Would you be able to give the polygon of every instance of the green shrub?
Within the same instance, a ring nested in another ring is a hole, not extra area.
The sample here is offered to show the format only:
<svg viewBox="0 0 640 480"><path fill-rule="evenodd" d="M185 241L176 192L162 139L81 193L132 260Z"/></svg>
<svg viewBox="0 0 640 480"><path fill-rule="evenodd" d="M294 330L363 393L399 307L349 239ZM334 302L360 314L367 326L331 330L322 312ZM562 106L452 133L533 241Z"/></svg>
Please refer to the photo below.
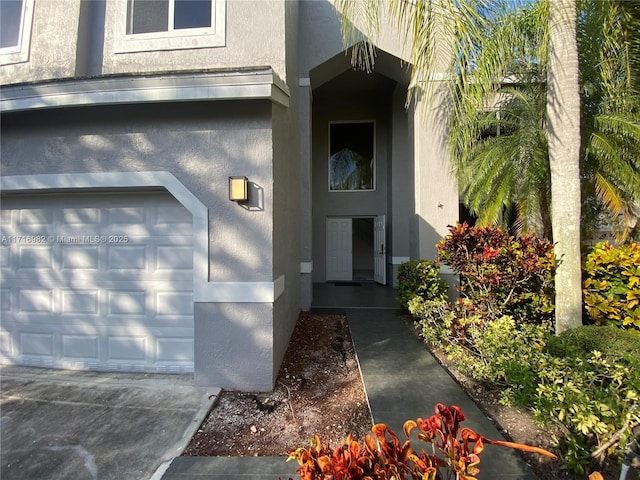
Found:
<svg viewBox="0 0 640 480"><path fill-rule="evenodd" d="M415 296L409 302L407 307L414 320L418 325L422 336L429 344L442 348L449 344L453 324L455 320L455 315L449 304L446 300L425 300L419 296Z"/></svg>
<svg viewBox="0 0 640 480"><path fill-rule="evenodd" d="M594 326L590 325L564 331L561 335L550 339L549 351L554 355L560 357L580 357L585 358L595 351L599 351L607 358L624 361L640 372L640 336L633 332L610 326Z"/></svg>
<svg viewBox="0 0 640 480"><path fill-rule="evenodd" d="M601 242L595 246L587 256L584 267L584 299L586 311L592 323L596 325L613 325L621 328L632 329L640 333L640 244L634 243L617 247L613 246L607 242Z"/></svg>
<svg viewBox="0 0 640 480"><path fill-rule="evenodd" d="M608 456L621 457L627 440L631 434L631 426L640 421L640 413L638 409L640 381L640 372L630 368L626 364L609 360L597 351L593 351L588 357L571 357L559 358L548 354L541 356L538 368L538 383L535 400L532 406L533 417L542 425L561 424L563 435L556 441L566 468L581 474L585 472L585 466L594 461L592 454L601 445L612 439L616 433L621 432L621 441L600 454L599 461Z"/></svg>
<svg viewBox="0 0 640 480"><path fill-rule="evenodd" d="M439 265L435 262L424 260L415 260L402 263L399 267L398 274L397 300L402 308L407 309L410 301L415 297L419 297L425 300L442 300L446 297L448 286L440 277L440 270Z"/></svg>
<svg viewBox="0 0 640 480"><path fill-rule="evenodd" d="M530 406L535 396L537 384L537 370L536 366L545 347L548 331L540 326L528 324L517 325L512 317L504 316L497 320L484 323L477 322L468 328L469 335L466 348L459 341L447 348L450 357L464 373L483 383L500 387L502 403L524 407Z"/></svg>
<svg viewBox="0 0 640 480"><path fill-rule="evenodd" d="M503 402L531 410L537 423L545 426L558 425L563 434L555 440L566 469L583 474L587 465L593 461L592 452L619 432L623 434L620 443L603 452L602 456L621 456L628 436L634 423L640 421L640 372L638 368L638 343L634 334L612 328L598 327L584 327L564 334L557 339L544 327L528 324L518 324L510 317L503 317L498 320L476 324L468 328L466 344L456 340L447 347L450 356L465 373L477 380L500 388Z"/></svg>
<svg viewBox="0 0 640 480"><path fill-rule="evenodd" d="M427 341L442 348L463 372L480 382L497 387L502 393L502 402L531 410L538 424L557 426L560 433L556 440L565 468L583 474L588 464L609 457L621 457L633 426L640 423L640 249L637 244L615 249L606 243L596 246L585 263L585 306L597 326L586 326L570 330L556 337L549 328L553 321L553 277L555 266L552 244L532 236L516 240L496 228L472 228L466 225L450 226L450 234L437 245L441 260L461 276L460 298L454 305L442 300L411 299L407 304ZM599 447L617 439L605 449Z"/></svg>
<svg viewBox="0 0 640 480"><path fill-rule="evenodd" d="M489 319L497 319L504 315L510 315L518 322L549 324L553 322L554 303L553 277L555 266L552 243L532 235L524 236L516 240L498 227L470 227L465 223L449 227L450 234L442 239L437 246L440 261L450 266L455 273L461 275L460 295L471 300L476 314L485 316Z"/></svg>

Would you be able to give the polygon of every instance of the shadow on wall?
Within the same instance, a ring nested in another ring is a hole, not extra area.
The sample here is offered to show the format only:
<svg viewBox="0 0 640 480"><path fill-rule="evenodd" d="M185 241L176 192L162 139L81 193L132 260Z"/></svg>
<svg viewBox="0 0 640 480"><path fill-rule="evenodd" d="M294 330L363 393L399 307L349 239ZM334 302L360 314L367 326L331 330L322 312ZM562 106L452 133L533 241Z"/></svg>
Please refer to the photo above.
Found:
<svg viewBox="0 0 640 480"><path fill-rule="evenodd" d="M271 216L258 214L271 208L265 204L271 197L272 157L270 105L265 102L244 102L229 110L227 101L200 105L176 106L169 110L163 105L104 107L17 113L3 116L2 129L3 175L155 171L169 171L209 208L209 268L211 281L272 281ZM216 345L199 333L195 336L202 349L213 352L201 356L218 355L217 360L228 366L230 380L248 384L258 378L266 377L265 388L269 390L273 367L271 355L273 330L272 307L253 304L243 312L212 309L208 314L209 340L228 328L228 338L244 348L234 350L236 357L231 360L214 352ZM228 200L228 177L238 172L251 179L248 204L242 209ZM175 295L164 297L163 312L185 312L184 298ZM133 310L143 303L132 296L121 295L113 306L121 311ZM146 324L134 316L124 321L130 326L146 330ZM131 278L131 290L143 290L137 279ZM168 273L165 280L173 285L177 270ZM239 362L244 369L233 376ZM74 259L82 264L84 257L75 255ZM37 297L33 309L42 308ZM193 356L190 350L183 357Z"/></svg>
<svg viewBox="0 0 640 480"><path fill-rule="evenodd" d="M264 211L264 188L254 182L250 181L249 180L248 185L247 197L248 197L247 201L238 203L241 207L248 211Z"/></svg>
<svg viewBox="0 0 640 480"><path fill-rule="evenodd" d="M209 239L210 280L242 281L241 272L252 272L252 281L271 281L272 271L263 261L271 253L263 249L270 241L271 221L266 217L246 218L249 212L263 212L270 192L265 192L271 177L271 157L270 120L268 104L236 105L231 111L225 101L212 104L174 106L169 115L164 105L112 107L99 107L89 110L81 109L76 112L42 111L32 114L26 112L3 116L2 129L3 175L94 172L169 171L209 208L210 229L216 231ZM252 180L250 187L250 202L240 210L228 200L228 177L239 172Z"/></svg>
<svg viewBox="0 0 640 480"><path fill-rule="evenodd" d="M411 257L418 259L435 260L437 256L436 244L440 241L443 235L435 230L432 225L419 215L415 214L413 217L411 225L410 244ZM440 268L440 275L447 283L449 287L447 293L450 301L454 301L458 298L459 276L455 274L445 265L441 263ZM429 249L420 251L420 246L417 239L422 239L422 245L429 245Z"/></svg>

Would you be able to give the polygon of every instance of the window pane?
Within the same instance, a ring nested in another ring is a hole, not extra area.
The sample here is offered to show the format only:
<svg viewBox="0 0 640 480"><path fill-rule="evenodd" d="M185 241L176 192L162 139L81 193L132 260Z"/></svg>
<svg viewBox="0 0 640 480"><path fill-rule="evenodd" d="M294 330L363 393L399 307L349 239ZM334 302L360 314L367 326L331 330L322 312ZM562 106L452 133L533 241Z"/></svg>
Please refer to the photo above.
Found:
<svg viewBox="0 0 640 480"><path fill-rule="evenodd" d="M181 29L207 27L211 27L211 16L212 0L175 0L174 29Z"/></svg>
<svg viewBox="0 0 640 480"><path fill-rule="evenodd" d="M22 0L0 0L0 48L13 47L18 45L19 41L19 37L21 20L21 16L23 4Z"/></svg>
<svg viewBox="0 0 640 480"><path fill-rule="evenodd" d="M127 34L133 34L168 31L169 0L128 0L127 19Z"/></svg>
<svg viewBox="0 0 640 480"><path fill-rule="evenodd" d="M333 191L338 190L372 190L374 186L374 124L370 122L364 123L330 124L329 188Z"/></svg>

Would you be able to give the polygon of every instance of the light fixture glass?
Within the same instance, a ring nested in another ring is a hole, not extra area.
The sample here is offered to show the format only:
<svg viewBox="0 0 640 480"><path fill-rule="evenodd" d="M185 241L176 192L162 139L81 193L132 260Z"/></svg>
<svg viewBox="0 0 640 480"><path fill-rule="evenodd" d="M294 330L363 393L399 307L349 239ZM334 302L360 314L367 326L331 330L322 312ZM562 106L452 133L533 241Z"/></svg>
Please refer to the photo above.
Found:
<svg viewBox="0 0 640 480"><path fill-rule="evenodd" d="M240 202L247 201L248 197L248 178L244 176L234 176L229 178L229 200L231 201Z"/></svg>

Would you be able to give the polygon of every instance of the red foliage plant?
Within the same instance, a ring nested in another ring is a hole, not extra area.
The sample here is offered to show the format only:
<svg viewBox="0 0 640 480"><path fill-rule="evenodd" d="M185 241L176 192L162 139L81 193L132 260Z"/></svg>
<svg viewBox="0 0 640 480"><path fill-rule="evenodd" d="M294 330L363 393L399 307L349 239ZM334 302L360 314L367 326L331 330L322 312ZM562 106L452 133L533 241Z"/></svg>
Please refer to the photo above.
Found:
<svg viewBox="0 0 640 480"><path fill-rule="evenodd" d="M334 448L322 443L318 436L314 437L309 448L299 448L291 452L289 460L296 459L300 466L297 471L301 480L356 480L360 479L375 480L407 479L442 480L453 478L464 480L475 480L479 470L480 456L485 444L490 444L534 452L556 458L553 454L541 448L504 441L490 440L468 428L460 428L460 423L466 418L459 407L436 404L434 415L426 419L419 418L405 422L403 429L407 439L404 443L384 424L377 424L372 429L373 436L367 435L362 445L349 436L338 446ZM416 429L419 440L432 446L431 453L421 450L418 454L414 449L409 435Z"/></svg>
<svg viewBox="0 0 640 480"><path fill-rule="evenodd" d="M503 315L511 315L518 321L526 321L534 323L550 322L553 317L553 276L555 268L555 262L552 243L533 234L522 236L516 239L498 227L472 227L465 223L449 226L449 233L436 245L440 261L450 266L453 271L461 276L460 295L471 303L475 312L490 318L498 318Z"/></svg>

